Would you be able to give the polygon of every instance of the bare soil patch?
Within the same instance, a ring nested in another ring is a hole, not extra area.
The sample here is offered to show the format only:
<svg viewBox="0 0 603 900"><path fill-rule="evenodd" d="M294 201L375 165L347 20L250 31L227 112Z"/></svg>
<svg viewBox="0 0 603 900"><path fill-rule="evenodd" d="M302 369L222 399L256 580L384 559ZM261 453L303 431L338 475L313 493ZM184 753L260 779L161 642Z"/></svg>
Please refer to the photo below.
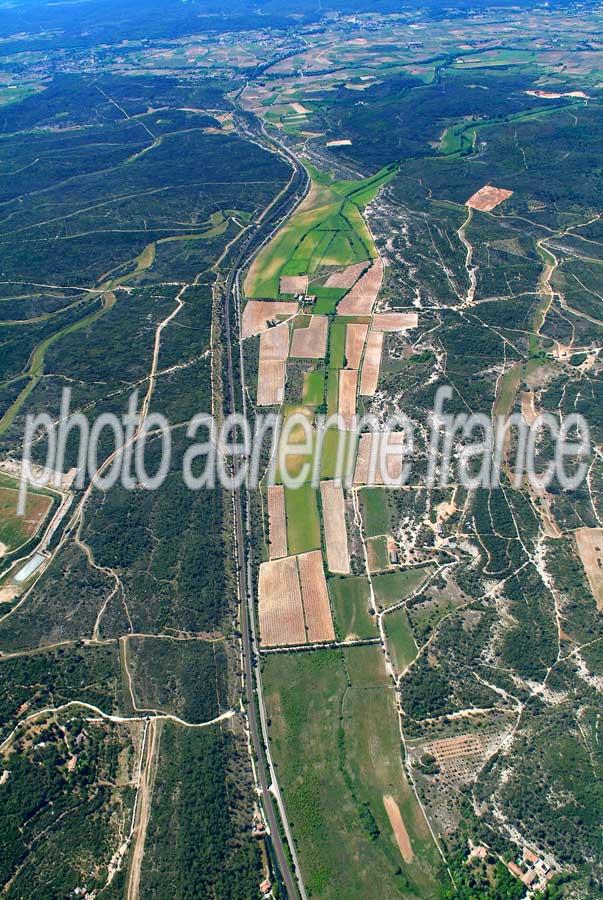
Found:
<svg viewBox="0 0 603 900"><path fill-rule="evenodd" d="M370 330L363 362L360 386L360 394L363 396L371 396L375 394L377 388L382 354L383 342L383 332Z"/></svg>
<svg viewBox="0 0 603 900"><path fill-rule="evenodd" d="M345 508L343 488L332 481L321 481L320 485L327 558L329 571L339 574L349 574L350 566L345 515Z"/></svg>
<svg viewBox="0 0 603 900"><path fill-rule="evenodd" d="M289 327L287 323L283 323L260 334L260 352L258 376L257 404L262 406L279 404L283 402L285 382L285 361L288 355L289 345Z"/></svg>
<svg viewBox="0 0 603 900"><path fill-rule="evenodd" d="M337 309L337 315L350 315L367 316L372 314L373 307L380 289L383 277L383 263L381 258L377 258L368 270L354 285L349 292L339 303Z"/></svg>
<svg viewBox="0 0 603 900"><path fill-rule="evenodd" d="M385 312L374 315L371 327L373 331L392 332L405 331L418 326L418 313L414 312L399 313L393 312Z"/></svg>
<svg viewBox="0 0 603 900"><path fill-rule="evenodd" d="M346 326L345 354L346 362L346 368L355 369L359 369L363 350L368 330L368 325L357 323L351 323Z"/></svg>
<svg viewBox="0 0 603 900"><path fill-rule="evenodd" d="M270 323L281 317L287 317L295 315L299 311L297 302L281 301L272 301L250 300L245 307L242 318L242 338L244 339L268 329Z"/></svg>
<svg viewBox="0 0 603 900"><path fill-rule="evenodd" d="M603 610L603 529L582 527L576 530L575 536L579 554L592 592L595 599L598 610Z"/></svg>
<svg viewBox="0 0 603 900"><path fill-rule="evenodd" d="M327 316L311 316L310 325L306 328L298 328L293 331L290 356L297 358L323 359L326 354L329 321Z"/></svg>
<svg viewBox="0 0 603 900"><path fill-rule="evenodd" d="M367 433L360 435L354 478L354 484L373 485L399 485L402 473L404 448L404 433ZM382 465L380 460L381 454L387 448L389 448L387 456Z"/></svg>
<svg viewBox="0 0 603 900"><path fill-rule="evenodd" d="M280 276L280 294L305 294L308 286L308 275L302 275L300 276Z"/></svg>
<svg viewBox="0 0 603 900"><path fill-rule="evenodd" d="M512 195L513 191L499 188L489 185L485 185L470 197L466 202L466 206L481 211L491 211L501 203Z"/></svg>
<svg viewBox="0 0 603 900"><path fill-rule="evenodd" d="M370 259L362 262L350 265L341 271L336 272L329 276L325 283L325 287L329 287L343 289L349 289L353 286L370 264Z"/></svg>
<svg viewBox="0 0 603 900"><path fill-rule="evenodd" d="M267 491L269 526L269 537L270 541L269 554L271 560L286 557L287 553L286 517L284 487L280 485L269 486Z"/></svg>
<svg viewBox="0 0 603 900"><path fill-rule="evenodd" d="M383 795L383 802L399 848L404 861L408 864L412 863L414 856L409 836L397 803L391 795Z"/></svg>
<svg viewBox="0 0 603 900"><path fill-rule="evenodd" d="M352 420L356 413L356 396L358 377L358 370L347 369L339 370L338 395L338 413L343 418L344 428L349 429L352 427Z"/></svg>

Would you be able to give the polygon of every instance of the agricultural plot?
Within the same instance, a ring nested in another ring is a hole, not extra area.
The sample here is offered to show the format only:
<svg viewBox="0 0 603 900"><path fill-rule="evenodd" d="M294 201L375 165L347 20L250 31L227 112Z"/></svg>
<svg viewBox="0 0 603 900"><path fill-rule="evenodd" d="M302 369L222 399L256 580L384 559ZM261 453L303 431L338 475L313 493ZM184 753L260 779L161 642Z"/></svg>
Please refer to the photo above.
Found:
<svg viewBox="0 0 603 900"><path fill-rule="evenodd" d="M328 591L323 568L322 552L318 550L297 556L307 633L307 639L309 643L332 641L335 636L330 607Z"/></svg>
<svg viewBox="0 0 603 900"><path fill-rule="evenodd" d="M282 485L268 486L267 493L268 516L269 522L269 556L271 560L281 558L287 556L287 536L285 502L284 489Z"/></svg>
<svg viewBox="0 0 603 900"><path fill-rule="evenodd" d="M359 370L365 342L368 330L368 325L357 323L347 323L346 328L345 355L346 368Z"/></svg>
<svg viewBox="0 0 603 900"><path fill-rule="evenodd" d="M257 403L260 407L281 404L284 398L285 376L286 372L285 363L289 350L289 327L287 323L283 323L260 333L260 351L258 372Z"/></svg>
<svg viewBox="0 0 603 900"><path fill-rule="evenodd" d="M352 288L353 286L370 264L369 259L349 266L342 270L331 274L327 279L325 283L325 287L330 288L338 288L348 290Z"/></svg>
<svg viewBox="0 0 603 900"><path fill-rule="evenodd" d="M350 571L350 566L345 515L345 510L343 488L331 481L321 481L320 486L323 520L328 568L330 572L347 575Z"/></svg>
<svg viewBox="0 0 603 900"><path fill-rule="evenodd" d="M370 596L370 590L367 576L349 576L329 578L328 585L334 616L339 638L344 641L348 641L366 638L373 638L378 634L375 619L369 612Z"/></svg>
<svg viewBox="0 0 603 900"><path fill-rule="evenodd" d="M320 548L321 544L320 531L320 524L317 501L317 491L308 483L295 488L285 488L285 498L287 521L287 537L289 552L293 554L301 553Z"/></svg>
<svg viewBox="0 0 603 900"><path fill-rule="evenodd" d="M29 490L27 494L24 516L17 515L18 489L13 486L12 480L0 475L0 557L17 549L25 544L35 535L46 518L52 506L53 501L51 496Z"/></svg>
<svg viewBox="0 0 603 900"><path fill-rule="evenodd" d="M306 640L306 634L303 605L296 557L293 556L260 564L259 587L259 618L261 643L264 647L303 644Z"/></svg>
<svg viewBox="0 0 603 900"><path fill-rule="evenodd" d="M401 432L390 433L364 433L360 435L354 475L354 485L379 485L396 486L400 484L403 473L405 446L405 435Z"/></svg>
<svg viewBox="0 0 603 900"><path fill-rule="evenodd" d="M399 733L391 684L386 675L381 650L376 647L356 647L340 651L272 656L264 660L263 677L267 709L270 722L269 736L307 890L312 894L332 900L344 896L353 900L363 900L370 896L418 895L431 900L437 896L437 854L426 823L404 775L400 753ZM412 853L404 857L383 799L393 798L405 827Z"/></svg>
<svg viewBox="0 0 603 900"><path fill-rule="evenodd" d="M383 262L379 256L367 271L354 285L337 306L337 315L362 316L371 316L383 279Z"/></svg>
<svg viewBox="0 0 603 900"><path fill-rule="evenodd" d="M383 332L370 330L363 361L360 383L360 394L363 396L373 396L377 388L381 363L384 336Z"/></svg>
<svg viewBox="0 0 603 900"><path fill-rule="evenodd" d="M393 332L397 332L409 330L418 326L418 313L414 312L401 313L391 312L386 312L374 314L371 324L372 331Z"/></svg>
<svg viewBox="0 0 603 900"><path fill-rule="evenodd" d="M329 319L324 316L312 316L308 327L295 328L292 335L290 356L294 358L323 359L326 355Z"/></svg>
<svg viewBox="0 0 603 900"><path fill-rule="evenodd" d="M389 654L396 672L399 676L415 658L418 653L406 609L401 608L383 617L383 623L387 637Z"/></svg>
<svg viewBox="0 0 603 900"><path fill-rule="evenodd" d="M358 371L350 369L343 369L339 371L338 390L338 413L343 421L343 428L347 429L351 429L354 418L356 414L356 399L358 376Z"/></svg>
<svg viewBox="0 0 603 900"><path fill-rule="evenodd" d="M490 212L512 195L513 191L499 188L489 185L485 185L476 192L466 201L466 205L470 208L485 212Z"/></svg>
<svg viewBox="0 0 603 900"><path fill-rule="evenodd" d="M400 603L420 588L432 572L431 567L422 567L376 575L373 579L373 585L377 601L382 608L386 609Z"/></svg>
<svg viewBox="0 0 603 900"><path fill-rule="evenodd" d="M308 282L308 277L305 275L285 275L280 277L280 293L288 295L305 294L307 290Z"/></svg>
<svg viewBox="0 0 603 900"><path fill-rule="evenodd" d="M251 300L246 303L243 313L241 334L243 339L267 330L271 323L277 322L281 318L293 317L298 311L298 306L297 302Z"/></svg>

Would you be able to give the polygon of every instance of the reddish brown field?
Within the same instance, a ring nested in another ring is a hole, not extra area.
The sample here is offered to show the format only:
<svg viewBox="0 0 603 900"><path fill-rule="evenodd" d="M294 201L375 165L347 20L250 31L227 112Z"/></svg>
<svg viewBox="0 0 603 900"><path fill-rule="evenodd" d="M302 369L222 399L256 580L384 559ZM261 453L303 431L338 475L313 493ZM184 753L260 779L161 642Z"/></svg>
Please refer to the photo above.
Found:
<svg viewBox="0 0 603 900"><path fill-rule="evenodd" d="M337 309L337 315L351 315L366 316L371 314L382 283L383 273L383 261L379 257L368 270L356 283L348 293L339 303Z"/></svg>
<svg viewBox="0 0 603 900"><path fill-rule="evenodd" d="M302 644L306 642L304 615L297 565L297 557L294 556L260 564L259 585L259 607L260 641L263 647Z"/></svg>
<svg viewBox="0 0 603 900"><path fill-rule="evenodd" d="M345 429L352 428L352 420L356 413L356 396L358 377L358 370L347 369L339 370L338 395L338 414L342 417Z"/></svg>
<svg viewBox="0 0 603 900"><path fill-rule="evenodd" d="M354 484L387 485L400 484L403 463L402 448L404 437L403 433L366 433L360 435L354 477ZM390 450L387 458L382 467L380 460L380 452L385 446L389 446ZM394 454L391 449L400 444L400 453Z"/></svg>
<svg viewBox="0 0 603 900"><path fill-rule="evenodd" d="M408 864L412 863L414 856L409 836L403 820L397 803L391 795L383 795L383 802L394 833L395 838L404 861Z"/></svg>
<svg viewBox="0 0 603 900"><path fill-rule="evenodd" d="M326 582L323 567L322 554L320 550L315 550L298 556L299 576L301 586L307 629L308 641L312 643L330 641L334 640L335 636Z"/></svg>
<svg viewBox="0 0 603 900"><path fill-rule="evenodd" d="M244 339L266 330L270 321L274 321L278 317L288 317L296 314L298 310L298 303L286 301L272 301L250 300L245 306L242 318L242 338Z"/></svg>
<svg viewBox="0 0 603 900"><path fill-rule="evenodd" d="M269 555L271 560L281 558L287 556L286 512L285 505L284 487L280 485L269 486L267 491L269 526L269 537L270 541L269 550Z"/></svg>
<svg viewBox="0 0 603 900"><path fill-rule="evenodd" d="M367 260L347 267L341 271L336 272L329 276L325 283L325 287L330 287L344 289L350 289L355 283L371 262Z"/></svg>
<svg viewBox="0 0 603 900"><path fill-rule="evenodd" d="M351 323L346 326L345 354L346 360L346 368L353 369L359 369L366 336L368 331L368 325L355 323Z"/></svg>
<svg viewBox="0 0 603 900"><path fill-rule="evenodd" d="M575 536L580 557L599 611L603 611L603 529L582 527L576 530Z"/></svg>
<svg viewBox="0 0 603 900"><path fill-rule="evenodd" d="M481 211L485 211L489 212L511 196L513 192L509 190L494 187L490 185L485 185L470 197L466 202L466 206Z"/></svg>
<svg viewBox="0 0 603 900"><path fill-rule="evenodd" d="M339 574L350 574L350 567L345 516L344 496L342 487L331 481L321 481L320 485L327 560L329 571Z"/></svg>
<svg viewBox="0 0 603 900"><path fill-rule="evenodd" d="M360 385L360 394L364 396L373 396L377 388L382 354L383 340L383 332L377 331L370 331L369 334L362 367L362 371Z"/></svg>
<svg viewBox="0 0 603 900"><path fill-rule="evenodd" d="M387 312L374 315L371 327L373 331L392 332L405 331L418 326L418 313L414 312L399 313L393 312Z"/></svg>
<svg viewBox="0 0 603 900"><path fill-rule="evenodd" d="M308 283L308 278L305 274L300 276L280 276L280 294L306 294Z"/></svg>
<svg viewBox="0 0 603 900"><path fill-rule="evenodd" d="M326 354L329 318L325 316L311 316L310 325L306 328L298 328L293 331L291 346L290 356L296 358L300 358L323 359Z"/></svg>

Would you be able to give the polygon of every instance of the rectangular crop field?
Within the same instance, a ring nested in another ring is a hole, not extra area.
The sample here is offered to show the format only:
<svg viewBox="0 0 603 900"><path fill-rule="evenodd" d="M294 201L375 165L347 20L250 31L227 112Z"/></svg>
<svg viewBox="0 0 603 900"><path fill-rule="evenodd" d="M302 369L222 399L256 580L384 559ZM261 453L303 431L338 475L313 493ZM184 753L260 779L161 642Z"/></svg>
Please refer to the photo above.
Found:
<svg viewBox="0 0 603 900"><path fill-rule="evenodd" d="M360 394L363 396L373 396L377 388L382 355L383 341L383 332L375 331L371 330L368 337L362 368L360 387Z"/></svg>
<svg viewBox="0 0 603 900"><path fill-rule="evenodd" d="M285 488L285 497L287 521L287 531L288 549L291 554L297 554L320 548L321 544L319 515L317 501L317 491L310 484L304 484L297 488Z"/></svg>
<svg viewBox="0 0 603 900"><path fill-rule="evenodd" d="M2 479L0 483L0 557L6 552L11 552L23 545L34 536L46 517L52 505L53 501L50 496L28 491L24 516L17 516L18 490L9 485Z"/></svg>
<svg viewBox="0 0 603 900"><path fill-rule="evenodd" d="M422 585L433 571L432 567L421 567L381 574L374 577L372 581L378 603L385 609L400 602L409 596Z"/></svg>
<svg viewBox="0 0 603 900"><path fill-rule="evenodd" d="M349 323L346 327L345 360L346 368L353 369L359 369L363 350L368 330L368 325L359 323Z"/></svg>
<svg viewBox="0 0 603 900"><path fill-rule="evenodd" d="M368 579L364 576L352 576L329 578L328 585L339 637L343 641L377 637L375 618L369 614L370 593Z"/></svg>
<svg viewBox="0 0 603 900"><path fill-rule="evenodd" d="M260 640L262 646L271 646L292 645L305 643L306 635L303 606L296 557L288 557L283 559L262 563L260 567L259 582L259 608Z"/></svg>
<svg viewBox="0 0 603 900"><path fill-rule="evenodd" d="M327 587L324 572L322 554L320 550L316 550L297 556L298 565L307 632L307 639L310 643L332 641L335 637Z"/></svg>
<svg viewBox="0 0 603 900"><path fill-rule="evenodd" d="M350 567L345 514L345 509L343 488L332 481L321 481L320 486L327 559L329 571L341 574L349 574Z"/></svg>
<svg viewBox="0 0 603 900"><path fill-rule="evenodd" d="M285 504L284 489L282 485L274 485L268 487L267 492L268 514L269 520L269 555L271 560L281 558L287 556L287 544Z"/></svg>

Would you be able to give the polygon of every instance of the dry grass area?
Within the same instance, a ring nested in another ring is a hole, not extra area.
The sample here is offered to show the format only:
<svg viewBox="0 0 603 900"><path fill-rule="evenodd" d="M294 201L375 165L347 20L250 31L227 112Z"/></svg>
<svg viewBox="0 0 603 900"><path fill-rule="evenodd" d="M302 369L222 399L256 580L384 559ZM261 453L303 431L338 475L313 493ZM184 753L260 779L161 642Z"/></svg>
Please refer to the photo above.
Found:
<svg viewBox="0 0 603 900"><path fill-rule="evenodd" d="M342 270L331 274L325 282L325 286L328 287L343 289L351 289L358 279L370 264L369 260L350 265Z"/></svg>
<svg viewBox="0 0 603 900"><path fill-rule="evenodd" d="M583 527L576 530L575 535L578 550L591 590L595 599L598 610L603 610L603 529Z"/></svg>
<svg viewBox="0 0 603 900"><path fill-rule="evenodd" d="M325 535L327 562L330 573L350 574L350 565L345 517L345 510L343 488L332 481L321 481L320 486L323 518Z"/></svg>
<svg viewBox="0 0 603 900"><path fill-rule="evenodd" d="M308 286L308 275L301 275L299 276L280 276L280 294L305 294Z"/></svg>
<svg viewBox="0 0 603 900"><path fill-rule="evenodd" d="M538 416L537 412L534 405L534 395L533 391L523 391L521 394L521 408L523 417L528 426L532 425Z"/></svg>
<svg viewBox="0 0 603 900"><path fill-rule="evenodd" d="M310 643L330 641L334 640L335 636L326 581L324 573L322 554L319 549L302 554L297 557L304 609L307 628L307 636Z"/></svg>
<svg viewBox="0 0 603 900"><path fill-rule="evenodd" d="M308 327L304 328L298 328L293 331L291 346L290 356L297 358L325 359L327 346L328 328L329 320L327 316L312 316Z"/></svg>
<svg viewBox="0 0 603 900"><path fill-rule="evenodd" d="M257 406L268 406L281 404L284 398L285 376L285 361L288 355L289 347L289 327L286 322L262 332L260 339L260 351L258 377Z"/></svg>
<svg viewBox="0 0 603 900"><path fill-rule="evenodd" d="M387 794L383 796L383 802L399 848L405 863L410 864L413 860L414 856L408 832L403 820L397 803L392 796Z"/></svg>
<svg viewBox="0 0 603 900"><path fill-rule="evenodd" d="M358 378L358 370L347 369L339 370L338 395L338 414L343 418L343 427L346 429L351 429L354 417L356 413L356 397Z"/></svg>
<svg viewBox="0 0 603 900"><path fill-rule="evenodd" d="M359 369L366 337L368 330L368 325L357 323L351 323L346 326L345 355L346 361L346 368L353 369Z"/></svg>
<svg viewBox="0 0 603 900"><path fill-rule="evenodd" d="M244 339L269 329L269 323L274 321L279 317L286 317L295 315L298 311L298 306L297 302L281 301L272 301L250 300L245 307L242 318L242 338Z"/></svg>
<svg viewBox="0 0 603 900"><path fill-rule="evenodd" d="M402 472L404 448L404 433L367 433L360 435L354 477L354 484L361 485L400 485ZM388 448L388 454L382 465L380 459L381 455Z"/></svg>
<svg viewBox="0 0 603 900"><path fill-rule="evenodd" d="M373 331L384 332L392 332L405 331L418 326L418 312L412 312L400 313L392 312L377 313L373 318L371 327Z"/></svg>
<svg viewBox="0 0 603 900"><path fill-rule="evenodd" d="M485 185L470 197L466 202L466 206L481 211L489 212L495 208L501 203L512 195L512 191L495 187L490 185Z"/></svg>
<svg viewBox="0 0 603 900"><path fill-rule="evenodd" d="M371 396L375 394L377 388L382 355L383 341L384 337L383 332L371 330L369 334L363 364L360 385L360 394L363 396Z"/></svg>
<svg viewBox="0 0 603 900"><path fill-rule="evenodd" d="M354 285L349 292L339 303L337 309L337 315L348 315L367 316L371 314L382 283L383 275L383 263L381 258L377 258L368 270Z"/></svg>
<svg viewBox="0 0 603 900"><path fill-rule="evenodd" d="M288 550L287 546L286 517L284 487L281 484L268 487L267 493L269 524L269 555L271 560L286 557Z"/></svg>
<svg viewBox="0 0 603 900"><path fill-rule="evenodd" d="M302 644L306 642L306 635L303 605L298 572L297 557L293 556L260 564L259 585L259 616L261 645L266 647Z"/></svg>

